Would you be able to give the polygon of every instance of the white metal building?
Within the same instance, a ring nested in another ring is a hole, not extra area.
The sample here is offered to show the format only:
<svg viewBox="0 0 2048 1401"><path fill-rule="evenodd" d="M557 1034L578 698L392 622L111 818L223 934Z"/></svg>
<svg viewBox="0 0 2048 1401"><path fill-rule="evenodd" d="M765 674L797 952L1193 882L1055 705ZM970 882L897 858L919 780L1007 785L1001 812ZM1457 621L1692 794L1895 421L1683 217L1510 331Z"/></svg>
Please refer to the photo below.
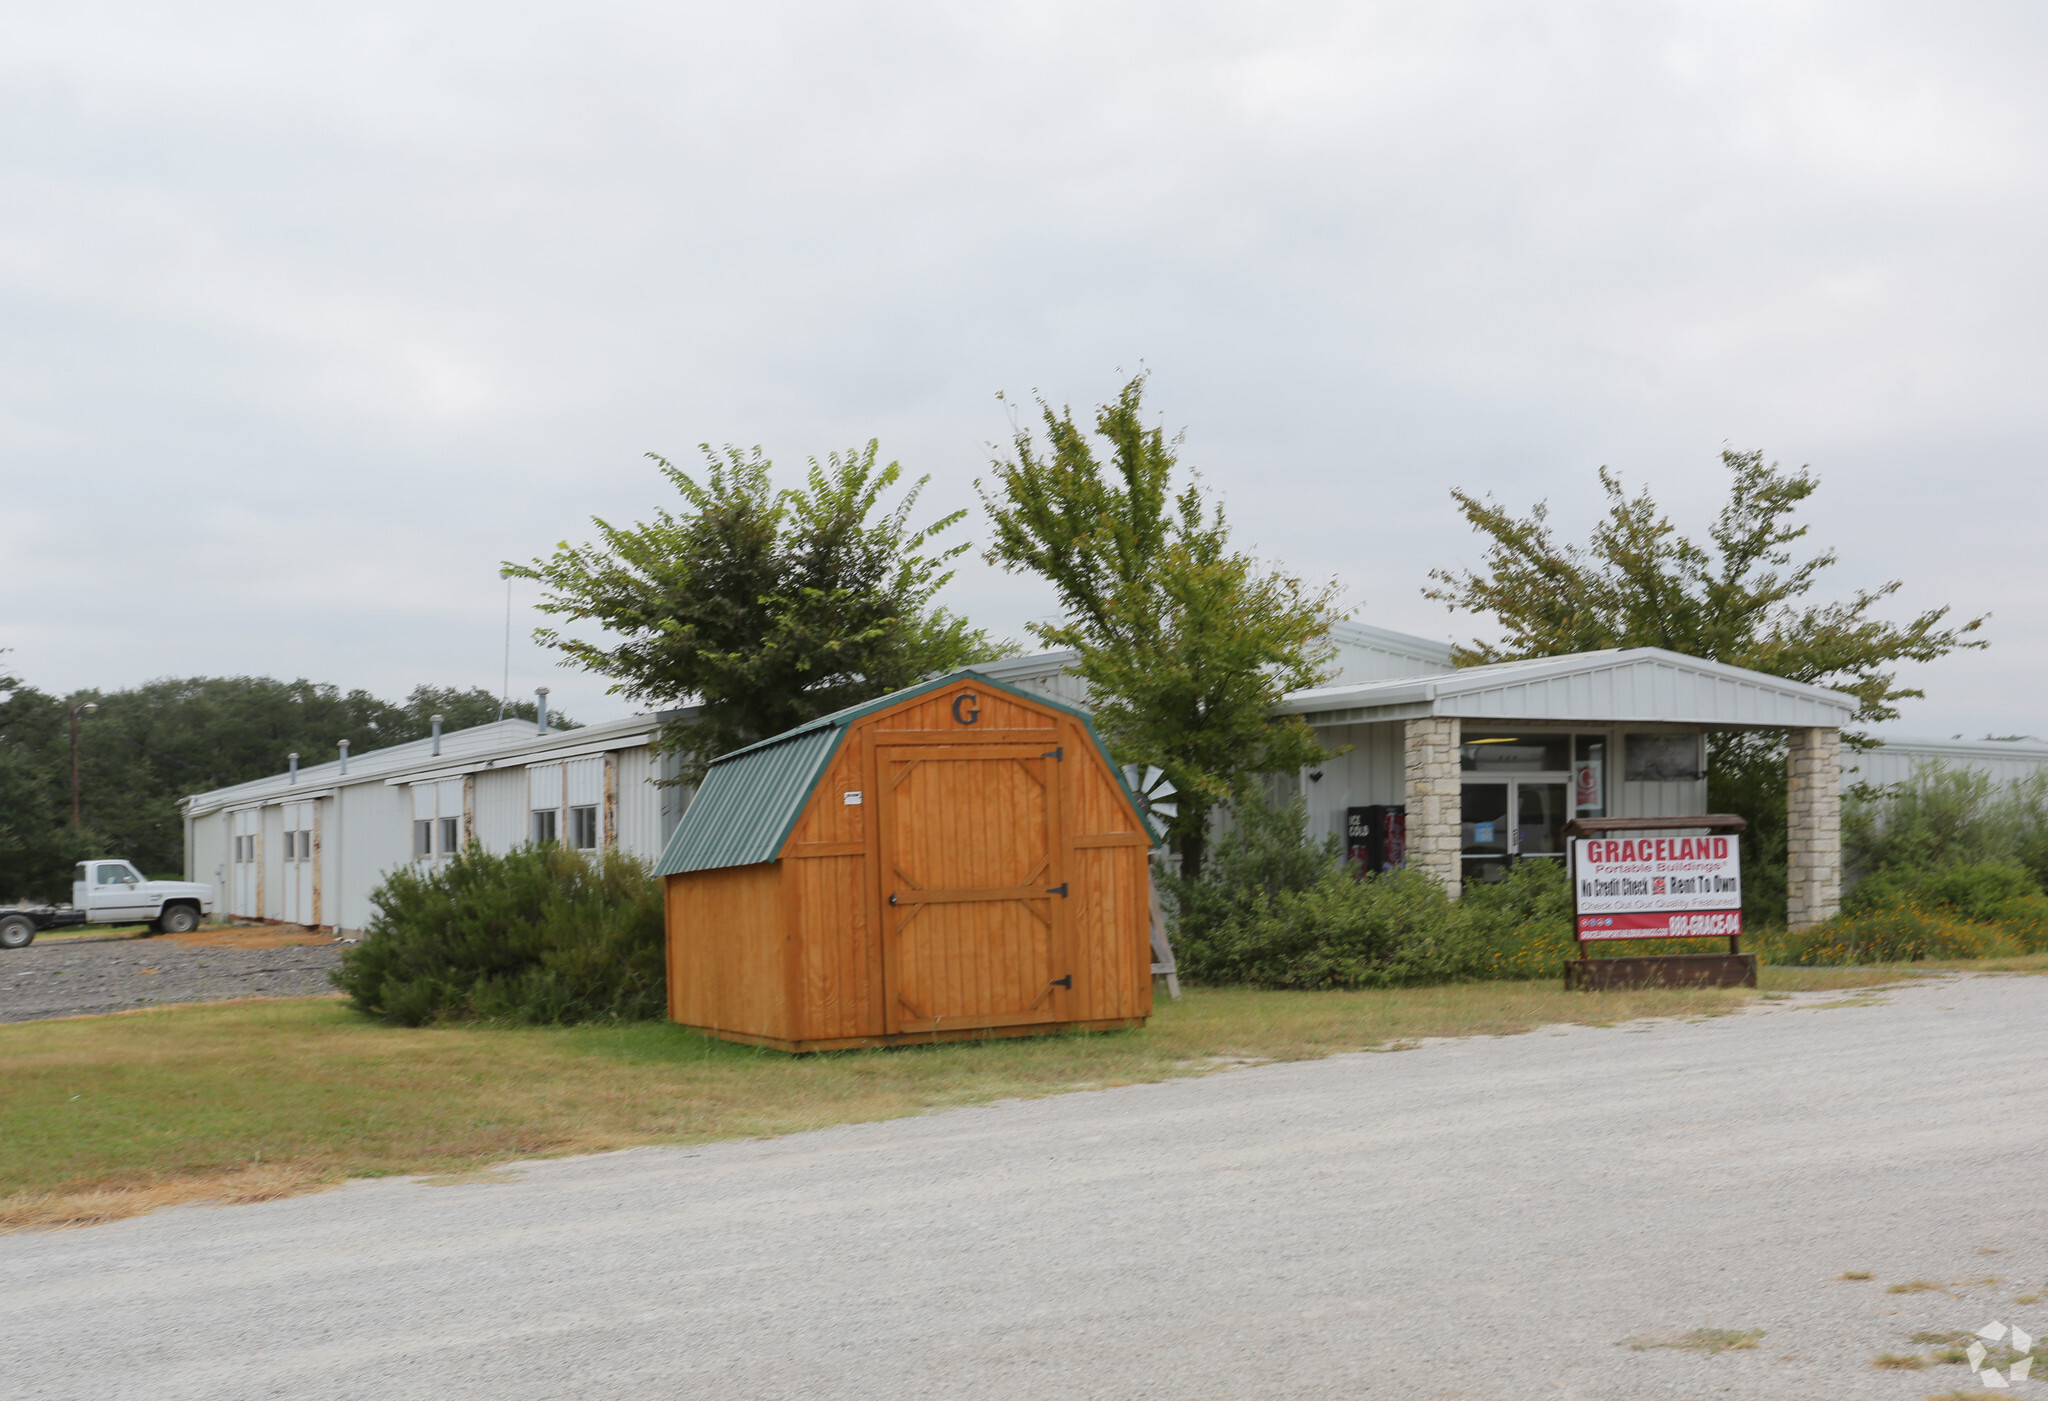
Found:
<svg viewBox="0 0 2048 1401"><path fill-rule="evenodd" d="M1332 629L1337 651L1333 681L1286 697L1281 708L1305 719L1332 757L1297 776L1314 834L1335 833L1366 870L1403 862L1429 871L1456 894L1467 880L1493 880L1515 859L1562 859L1567 820L1591 817L1656 818L1706 812L1706 733L1713 730L1783 730L1792 744L1792 917L1797 925L1833 914L1839 896L1839 732L1858 707L1848 695L1651 647L1455 669L1445 644L1347 622ZM1065 671L1071 652L1004 661L985 670L999 679L1086 706L1086 688Z"/></svg>
<svg viewBox="0 0 2048 1401"><path fill-rule="evenodd" d="M1936 740L1886 737L1878 749L1844 754L1844 783L1886 787L1904 782L1922 765L1933 763L1951 769L1962 769L1985 773L1995 784L2004 785L2048 771L2048 743L2032 738L2020 740Z"/></svg>
<svg viewBox="0 0 2048 1401"><path fill-rule="evenodd" d="M471 839L496 852L533 840L558 841L580 849L615 848L653 861L689 800L690 790L656 783L675 768L652 748L662 717L637 716L584 728L541 731L534 721L507 720L312 765L186 799L186 878L214 884L226 914L358 931L371 915L369 896L392 869L409 862L443 862Z"/></svg>
<svg viewBox="0 0 2048 1401"><path fill-rule="evenodd" d="M1331 757L1296 777L1315 833L1337 833L1365 869L1402 861L1434 873L1455 893L1468 880L1493 880L1513 860L1562 856L1564 823L1576 817L1657 818L1705 813L1708 731L1784 730L1791 752L1791 913L1796 926L1834 913L1840 889L1839 792L1850 783L1895 784L1928 760L1981 769L2003 782L2048 767L2048 743L1894 741L1878 751L1841 754L1838 734L1857 709L1849 695L1655 648L1615 650L1459 669L1442 643L1347 621L1332 626L1334 679L1283 701L1312 727ZM658 857L691 792L656 780L674 772L651 748L661 723L686 713L674 712L543 734L530 721L505 721L310 767L187 799L187 878L213 882L233 914L356 930L369 918L369 893L399 864L442 861L472 838L495 852L535 839ZM1089 690L1070 670L1076 654L1054 651L977 667L989 677L1085 709Z"/></svg>

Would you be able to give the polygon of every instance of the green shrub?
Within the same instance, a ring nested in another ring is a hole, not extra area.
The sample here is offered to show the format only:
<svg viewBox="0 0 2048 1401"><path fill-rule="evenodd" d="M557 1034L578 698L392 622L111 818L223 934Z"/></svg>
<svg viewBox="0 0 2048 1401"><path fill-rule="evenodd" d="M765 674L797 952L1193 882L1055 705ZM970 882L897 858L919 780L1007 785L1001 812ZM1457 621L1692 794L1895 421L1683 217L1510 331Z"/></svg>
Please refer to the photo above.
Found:
<svg viewBox="0 0 2048 1401"><path fill-rule="evenodd" d="M1932 762L1919 766L1908 780L1884 789L1853 788L1844 805L1843 838L1846 866L1865 880L1887 870L1923 871L1978 864L2017 864L2029 871L2037 885L2048 886L2048 773L2004 785L1995 785L1987 774Z"/></svg>
<svg viewBox="0 0 2048 1401"><path fill-rule="evenodd" d="M1799 965L1854 965L1920 961L1926 959L1969 959L2023 952L2021 943L1999 925L1971 920L1950 909L1912 901L1846 913L1802 931L1773 936L1768 956L1772 962Z"/></svg>
<svg viewBox="0 0 2048 1401"><path fill-rule="evenodd" d="M1905 904L1921 904L1947 910L1969 920L1997 922L2000 911L2018 901L2042 896L2041 888L2027 869L2013 861L1991 861L1927 868L1890 867L1878 870L1857 883L1844 902L1845 911L1859 914Z"/></svg>
<svg viewBox="0 0 2048 1401"><path fill-rule="evenodd" d="M1557 862L1520 862L1500 884L1476 887L1454 902L1436 882L1416 872L1400 871L1355 880L1334 837L1318 845L1306 839L1304 805L1271 807L1252 797L1237 806L1237 828L1221 839L1197 882L1166 877L1166 890L1176 911L1175 953L1183 977L1198 983L1288 989L1381 987L1557 974L1572 948L1569 887Z"/></svg>
<svg viewBox="0 0 2048 1401"><path fill-rule="evenodd" d="M596 859L556 846L529 846L496 856L473 845L438 869L399 868L372 896L376 909L363 943L347 952L335 980L363 1012L406 1026L466 1018L557 1024L596 1020L657 1018L665 1014L664 917L659 885L638 860L613 852Z"/></svg>

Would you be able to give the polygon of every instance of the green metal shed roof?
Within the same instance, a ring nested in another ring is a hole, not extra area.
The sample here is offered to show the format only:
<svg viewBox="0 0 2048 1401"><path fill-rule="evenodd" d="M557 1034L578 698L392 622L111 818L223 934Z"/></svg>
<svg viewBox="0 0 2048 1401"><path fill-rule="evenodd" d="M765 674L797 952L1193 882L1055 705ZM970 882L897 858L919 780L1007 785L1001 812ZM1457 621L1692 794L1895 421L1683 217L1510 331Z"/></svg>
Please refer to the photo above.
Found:
<svg viewBox="0 0 2048 1401"><path fill-rule="evenodd" d="M838 747L847 726L865 716L965 679L1078 718L1101 749L1089 715L1073 707L999 682L969 668L962 668L822 717L711 761L703 782L664 849L656 873L663 876L758 863L776 859ZM1142 811L1113 761L1111 767L1142 824Z"/></svg>

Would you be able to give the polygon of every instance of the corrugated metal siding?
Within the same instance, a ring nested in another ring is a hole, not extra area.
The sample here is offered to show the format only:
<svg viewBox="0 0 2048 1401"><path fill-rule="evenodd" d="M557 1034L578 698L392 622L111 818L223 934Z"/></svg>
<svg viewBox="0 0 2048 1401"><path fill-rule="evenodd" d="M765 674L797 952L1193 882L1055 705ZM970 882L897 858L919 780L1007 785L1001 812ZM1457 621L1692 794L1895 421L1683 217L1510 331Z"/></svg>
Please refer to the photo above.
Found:
<svg viewBox="0 0 2048 1401"><path fill-rule="evenodd" d="M528 838L527 779L523 767L482 772L475 775L474 810L476 838L486 851L504 853L524 843Z"/></svg>
<svg viewBox="0 0 2048 1401"><path fill-rule="evenodd" d="M652 747L643 746L616 752L616 784L617 806L615 814L618 850L648 861L654 861L661 855L667 833L662 828L663 793L656 787L657 765Z"/></svg>
<svg viewBox="0 0 2048 1401"><path fill-rule="evenodd" d="M695 786L665 782L678 777L682 771L682 757L673 751L655 753L653 761L658 778L663 781L657 788L660 816L660 848L665 848L696 792Z"/></svg>
<svg viewBox="0 0 2048 1401"><path fill-rule="evenodd" d="M600 756L573 760L566 762L566 802L569 807L602 804L604 793L604 758Z"/></svg>
<svg viewBox="0 0 2048 1401"><path fill-rule="evenodd" d="M531 764L527 766L528 792L527 803L530 811L558 810L562 807L564 765L558 761Z"/></svg>
<svg viewBox="0 0 2048 1401"><path fill-rule="evenodd" d="M1086 710L1091 707L1091 695L1089 685L1079 677L1063 671L1005 679L1003 683L1020 690L1076 708Z"/></svg>
<svg viewBox="0 0 2048 1401"><path fill-rule="evenodd" d="M1331 677L1321 684L1333 686L1452 672L1449 646L1351 623L1333 624L1329 636L1336 649Z"/></svg>
<svg viewBox="0 0 2048 1401"><path fill-rule="evenodd" d="M1618 808L1614 815L1622 817L1656 817L1702 815L1707 811L1707 785L1705 781L1625 781L1610 785L1610 789L1619 789Z"/></svg>
<svg viewBox="0 0 2048 1401"><path fill-rule="evenodd" d="M225 915L229 909L231 843L229 838L231 819L228 813L219 813L193 820L191 827L191 841L187 856L188 879L212 885L214 892L214 909L216 914Z"/></svg>
<svg viewBox="0 0 2048 1401"><path fill-rule="evenodd" d="M282 856L283 810L281 805L273 804L260 809L261 863L260 914L262 918L280 920L284 918L284 870Z"/></svg>
<svg viewBox="0 0 2048 1401"><path fill-rule="evenodd" d="M1309 835L1316 839L1331 833L1343 835L1347 807L1405 803L1405 725L1399 722L1320 727L1315 736L1327 751L1350 746L1349 750L1322 762L1322 780L1302 784L1309 808Z"/></svg>
<svg viewBox="0 0 2048 1401"><path fill-rule="evenodd" d="M752 864L775 859L787 833L845 732L839 725L796 731L780 742L746 750L714 764L667 845L657 869L663 875Z"/></svg>
<svg viewBox="0 0 2048 1401"><path fill-rule="evenodd" d="M1951 770L1968 770L1988 775L1995 784L2005 785L2048 771L2048 747L1981 741L1951 742L1892 740L1876 750L1857 752L1844 748L1842 780L1844 788L1860 783L1880 787L1906 782L1922 765L1939 764Z"/></svg>
<svg viewBox="0 0 2048 1401"><path fill-rule="evenodd" d="M1839 706L1742 680L1684 669L1656 659L1640 659L1528 680L1505 679L1499 684L1439 697L1436 712L1472 718L1613 721L1670 721L1712 724L1780 726L1839 726L1845 718Z"/></svg>
<svg viewBox="0 0 2048 1401"><path fill-rule="evenodd" d="M347 930L362 930L373 914L371 896L388 872L411 861L412 799L409 787L362 784L342 788L335 797L341 813L327 839L336 846L333 869L337 878L331 892L323 890L323 919Z"/></svg>

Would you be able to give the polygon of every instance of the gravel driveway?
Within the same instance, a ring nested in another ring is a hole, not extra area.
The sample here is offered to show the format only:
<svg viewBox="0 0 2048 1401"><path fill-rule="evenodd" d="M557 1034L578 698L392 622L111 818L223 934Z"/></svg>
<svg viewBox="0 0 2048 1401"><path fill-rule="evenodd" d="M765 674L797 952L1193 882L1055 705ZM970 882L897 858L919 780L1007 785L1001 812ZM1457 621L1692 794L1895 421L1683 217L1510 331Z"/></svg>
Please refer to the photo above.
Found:
<svg viewBox="0 0 2048 1401"><path fill-rule="evenodd" d="M49 1398L1296 1398L1911 1398L1979 1384L1963 1366L1894 1373L1870 1365L1917 1331L1975 1330L1993 1319L2048 1334L2048 1305L2013 1301L2048 1282L2048 977L1927 979L1879 997L1809 997L1726 1019L1466 1040L696 1149L649 1149L525 1165L481 1182L383 1180L263 1206L181 1208L93 1229L0 1238L0 1372L11 1394ZM1716 1354L1620 1345L1704 1328L1764 1332L1758 1347Z"/></svg>
<svg viewBox="0 0 2048 1401"><path fill-rule="evenodd" d="M140 939L40 939L25 949L0 951L0 1023L126 1010L144 1006L260 996L288 997L335 993L327 973L340 965L341 946L330 944L252 949L210 946L180 941L208 937L204 934Z"/></svg>

